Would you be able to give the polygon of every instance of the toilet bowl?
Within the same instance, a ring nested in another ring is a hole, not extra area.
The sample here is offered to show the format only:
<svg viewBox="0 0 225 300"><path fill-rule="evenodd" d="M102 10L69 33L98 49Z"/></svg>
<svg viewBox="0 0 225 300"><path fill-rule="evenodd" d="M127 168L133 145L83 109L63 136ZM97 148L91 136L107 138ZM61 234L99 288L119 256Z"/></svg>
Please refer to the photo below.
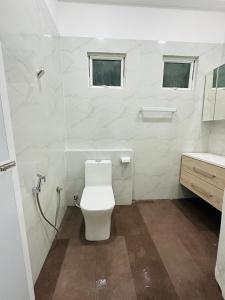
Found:
<svg viewBox="0 0 225 300"><path fill-rule="evenodd" d="M81 209L84 217L85 223L85 236L87 240L92 241L96 241L105 240L110 237L111 221L111 217L113 209L115 205L115 201L112 186L112 164L110 160L102 160L98 161L94 160L87 160L85 163L85 188L84 188L80 204Z"/></svg>

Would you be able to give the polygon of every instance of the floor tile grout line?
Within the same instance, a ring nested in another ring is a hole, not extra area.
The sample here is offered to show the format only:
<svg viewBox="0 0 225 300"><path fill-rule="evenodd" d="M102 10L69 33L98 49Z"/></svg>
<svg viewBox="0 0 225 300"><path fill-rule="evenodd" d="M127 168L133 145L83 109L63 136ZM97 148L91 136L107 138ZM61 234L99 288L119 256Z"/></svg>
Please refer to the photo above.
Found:
<svg viewBox="0 0 225 300"><path fill-rule="evenodd" d="M132 277L132 283L134 287L136 296L136 300L138 300L138 298L136 286L134 278L134 275L132 269L129 255L127 242L125 234L123 237L125 242L126 252L127 257L129 264L129 270Z"/></svg>
<svg viewBox="0 0 225 300"><path fill-rule="evenodd" d="M174 285L172 280L171 279L170 275L167 269L159 252L157 246L152 238L147 226L143 217L141 213L137 204L135 204L135 205L137 209L138 214L140 217L140 218L142 221L147 233L148 233L148 237L151 241L154 246L155 250L157 254L160 259L160 261L170 281L171 285L172 285L177 296L177 299L179 299L179 295L177 294L176 289ZM126 245L127 243L126 237L125 235ZM133 270L132 272L132 273L134 277ZM136 290L136 286L135 284L135 288ZM129 261L130 263L130 258ZM129 258L129 255L128 256ZM131 269L132 271L132 268ZM137 294L137 291L136 292Z"/></svg>
<svg viewBox="0 0 225 300"><path fill-rule="evenodd" d="M138 205L137 206L138 210L140 214L147 229L148 234L150 237L154 245L162 263L170 279L172 286L173 286L176 293L177 294L177 298L180 299L180 297L178 293L175 285L168 270L167 266L166 266L162 257L158 249L157 245L154 240L153 238L152 240L151 234L152 233L150 233L145 221L141 212Z"/></svg>
<svg viewBox="0 0 225 300"><path fill-rule="evenodd" d="M66 253L67 253L70 240L71 239L58 239L61 240L67 240L67 242L66 249L65 249L63 257L61 263L58 274L57 278L55 282L54 291L53 291L51 299L53 300L53 299L55 292L56 288L61 272L63 264L65 259Z"/></svg>
<svg viewBox="0 0 225 300"><path fill-rule="evenodd" d="M182 218L186 218L184 219L192 226L195 231L199 234L201 233L191 221L183 212L182 210L173 203L174 202L170 200L171 201L170 202L175 208L177 210L182 214ZM152 239L155 246L164 266L165 267L167 272L179 298L179 294L168 269L166 263L165 263L163 258L161 255L157 245L154 240L155 239ZM146 227L147 227L148 234L151 236L151 232L149 230L145 220L139 207L139 205L136 206L138 206L138 210L141 215L142 218L144 222ZM198 264L195 263L195 265L197 268L200 274L202 274L205 276L204 272L199 268ZM186 248L186 246L184 245L177 232L173 233L176 235L182 245ZM190 252L189 252L187 248L186 251L188 251L189 256L191 257L194 262L195 262L195 260ZM168 200L166 200L164 201L170 201ZM145 205L144 203L143 205Z"/></svg>

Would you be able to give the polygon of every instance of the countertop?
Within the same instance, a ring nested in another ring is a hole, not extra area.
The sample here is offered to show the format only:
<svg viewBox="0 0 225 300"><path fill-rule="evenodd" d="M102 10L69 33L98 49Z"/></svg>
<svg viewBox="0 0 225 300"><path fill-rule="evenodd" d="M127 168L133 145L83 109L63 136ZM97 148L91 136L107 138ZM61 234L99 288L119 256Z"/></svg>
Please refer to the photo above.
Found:
<svg viewBox="0 0 225 300"><path fill-rule="evenodd" d="M213 154L214 153L184 153L181 155L184 155L201 161L218 166L224 168L225 168L225 156Z"/></svg>

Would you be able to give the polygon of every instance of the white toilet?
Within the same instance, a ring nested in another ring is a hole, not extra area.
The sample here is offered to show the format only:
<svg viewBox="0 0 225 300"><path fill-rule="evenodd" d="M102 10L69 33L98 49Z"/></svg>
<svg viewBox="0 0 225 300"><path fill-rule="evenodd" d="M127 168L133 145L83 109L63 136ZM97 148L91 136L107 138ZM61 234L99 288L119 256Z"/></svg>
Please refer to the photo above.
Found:
<svg viewBox="0 0 225 300"><path fill-rule="evenodd" d="M80 204L81 209L84 217L85 223L85 236L87 240L92 241L96 241L105 240L110 237L111 221L111 217L113 209L115 205L115 201L112 186L112 164L110 160L87 160L85 163L85 188L84 188Z"/></svg>

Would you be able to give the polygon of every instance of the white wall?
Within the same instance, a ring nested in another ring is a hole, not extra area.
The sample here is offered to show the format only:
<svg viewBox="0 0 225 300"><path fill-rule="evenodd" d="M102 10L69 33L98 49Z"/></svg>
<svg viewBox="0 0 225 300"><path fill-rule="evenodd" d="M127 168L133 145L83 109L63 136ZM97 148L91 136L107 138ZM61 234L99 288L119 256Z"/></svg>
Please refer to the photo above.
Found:
<svg viewBox="0 0 225 300"><path fill-rule="evenodd" d="M204 11L181 10L140 7L108 5L86 4L66 2L59 1L57 7L57 14L59 31L62 36L85 37L99 37L114 38L152 40L181 41L189 42L220 43L224 43L225 13Z"/></svg>
<svg viewBox="0 0 225 300"><path fill-rule="evenodd" d="M52 17L57 27L57 4L58 4L57 0L45 0L46 3Z"/></svg>
<svg viewBox="0 0 225 300"><path fill-rule="evenodd" d="M54 221L56 210L59 205L59 200L56 191L57 186L64 187L61 199L57 227L59 225L65 211L65 188L64 184L65 178L64 139L64 106L62 88L59 41L59 37L44 0L23 0L19 1L11 0L0 1L0 39L2 43L6 73L6 77L15 143L16 154L25 219L33 277L35 281L51 246L55 233L41 217L36 204L36 200L32 195L32 189L37 183L37 172L47 176L47 182L43 184L40 199L44 211L49 220ZM36 76L36 71L42 67L47 71L39 81Z"/></svg>
<svg viewBox="0 0 225 300"><path fill-rule="evenodd" d="M62 46L64 92L66 113L67 149L72 150L67 157L68 165L76 165L75 170L67 170L69 185L68 191L70 195L79 194L84 184L83 170L80 164L85 156L81 151L73 152L74 149L99 149L122 149L131 148L134 152L134 190L133 199L139 200L148 199L159 199L178 198L184 196L179 184L180 159L182 152L202 152L207 151L208 139L208 129L207 124L201 122L202 103L204 87L204 78L206 73L216 65L220 64L223 48L222 44L189 43L171 42L161 45L154 41L143 41L119 39L109 39L101 40L94 38L77 38L66 37L61 38ZM87 52L99 52L126 53L126 83L124 89L97 89L88 87L88 63ZM162 89L162 55L199 56L199 60L196 85L194 89L186 91ZM155 106L176 107L177 111L172 120L151 119L143 119L138 112L142 106Z"/></svg>

